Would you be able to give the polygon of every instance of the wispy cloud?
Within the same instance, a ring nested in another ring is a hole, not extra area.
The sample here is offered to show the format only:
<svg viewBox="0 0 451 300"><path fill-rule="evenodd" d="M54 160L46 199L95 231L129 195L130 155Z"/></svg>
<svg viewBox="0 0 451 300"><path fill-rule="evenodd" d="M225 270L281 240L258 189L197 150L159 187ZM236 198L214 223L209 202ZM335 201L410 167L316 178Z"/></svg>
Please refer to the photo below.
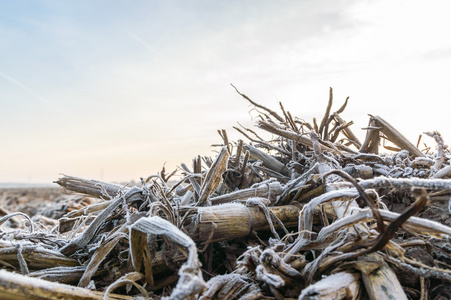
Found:
<svg viewBox="0 0 451 300"><path fill-rule="evenodd" d="M49 100L38 94L38 93L19 81L1 71L0 72L0 76L17 86L25 90L33 96L38 99L43 103L53 108L60 110L62 109L62 107L57 105L53 102Z"/></svg>
<svg viewBox="0 0 451 300"><path fill-rule="evenodd" d="M162 58L166 58L165 55L164 55L154 47L135 34L127 30L125 30L126 33L135 40L148 49Z"/></svg>

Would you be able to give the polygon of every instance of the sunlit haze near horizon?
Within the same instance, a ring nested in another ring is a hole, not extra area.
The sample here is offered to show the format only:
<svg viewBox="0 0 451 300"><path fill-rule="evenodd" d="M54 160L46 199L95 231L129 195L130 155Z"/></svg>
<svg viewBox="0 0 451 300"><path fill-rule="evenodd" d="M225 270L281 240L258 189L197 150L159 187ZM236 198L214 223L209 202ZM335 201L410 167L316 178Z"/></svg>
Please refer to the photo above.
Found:
<svg viewBox="0 0 451 300"><path fill-rule="evenodd" d="M159 172L165 163L168 173L184 162L189 166L195 156L215 156L213 145L223 142L216 130L225 129L233 142L243 137L232 128L239 122L256 131L250 104L237 94L230 83L255 101L274 110L279 110L279 101L294 115L309 122L322 118L328 101L329 87L334 89L334 110L338 109L349 95L349 103L341 117L356 124L351 127L363 140L369 114L381 116L415 144L419 135L426 131L440 131L447 144L451 141L448 123L450 104L451 41L449 37L451 1L304 1L56 1L0 1L0 182L50 183L64 174L107 181L135 181Z"/></svg>

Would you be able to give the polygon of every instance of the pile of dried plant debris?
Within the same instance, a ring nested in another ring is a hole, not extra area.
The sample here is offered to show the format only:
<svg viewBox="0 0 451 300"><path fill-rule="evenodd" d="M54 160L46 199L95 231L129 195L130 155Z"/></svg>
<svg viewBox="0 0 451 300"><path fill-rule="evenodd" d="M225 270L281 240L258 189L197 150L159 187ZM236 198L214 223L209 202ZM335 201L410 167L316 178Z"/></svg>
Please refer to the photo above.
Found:
<svg viewBox="0 0 451 300"><path fill-rule="evenodd" d="M0 264L0 299L72 299L76 298L99 299L268 299L451 299L451 234L449 204L451 192L451 159L448 149L438 132L424 133L435 140L437 150L430 154L428 149L420 150L381 117L371 115L365 140L361 143L351 130L352 122L346 122L340 116L347 104L347 100L336 112L332 112L332 88L326 111L320 123L310 124L291 115L280 103L280 114L258 104L237 90L259 113L257 128L272 134L272 140L263 140L253 129L237 128L250 142L229 142L225 131L219 131L223 141L216 158L196 157L191 167L181 164L183 177L175 184L168 184L170 176L163 171L142 181L141 187L130 187L66 176L56 182L67 190L83 194L83 200L71 198L72 205L58 205L58 211L41 211L39 220L21 212L9 213L0 218ZM379 154L381 145L388 149L389 154ZM393 146L385 146L388 140Z"/></svg>

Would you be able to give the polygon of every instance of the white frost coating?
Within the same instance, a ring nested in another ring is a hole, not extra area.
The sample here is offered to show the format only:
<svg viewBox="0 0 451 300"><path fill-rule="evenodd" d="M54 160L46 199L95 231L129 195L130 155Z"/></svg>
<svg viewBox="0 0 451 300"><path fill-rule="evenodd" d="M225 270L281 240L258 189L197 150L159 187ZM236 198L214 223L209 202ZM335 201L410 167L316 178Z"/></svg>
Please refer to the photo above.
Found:
<svg viewBox="0 0 451 300"><path fill-rule="evenodd" d="M384 188L382 187L404 188L409 189L412 187L421 187L434 190L444 190L451 191L451 179L432 179L410 178L398 178L376 177L376 178L365 180L360 181L359 184L363 189L372 188Z"/></svg>
<svg viewBox="0 0 451 300"><path fill-rule="evenodd" d="M431 177L432 179L436 179L445 177L450 175L451 173L451 165L449 165L441 169Z"/></svg>
<svg viewBox="0 0 451 300"><path fill-rule="evenodd" d="M273 287L279 288L283 287L285 285L285 281L278 275L267 271L265 267L261 264L256 267L256 275L257 279L258 279L265 282L270 285L275 286Z"/></svg>
<svg viewBox="0 0 451 300"><path fill-rule="evenodd" d="M248 210L248 209L244 204L236 202L232 202L234 203L227 203L210 206L204 207L198 207L197 209L197 213L196 218L194 221L196 225L201 223L203 221L202 218L204 213L209 213L213 214L222 215L221 211L234 212L241 212L244 210Z"/></svg>
<svg viewBox="0 0 451 300"><path fill-rule="evenodd" d="M194 247L195 249L195 244L190 237L183 232L171 223L161 218L156 216L150 217L144 217L140 219L135 223L131 227L131 229L137 230L147 234L165 235L176 243L183 246L187 248Z"/></svg>
<svg viewBox="0 0 451 300"><path fill-rule="evenodd" d="M199 213L209 211L207 212L211 212L218 211L219 209L228 210L232 210L241 209L246 206L245 205L241 203L237 202L232 202L234 203L225 203L211 206L203 207L198 207L197 209Z"/></svg>
<svg viewBox="0 0 451 300"><path fill-rule="evenodd" d="M358 275L345 272L341 272L329 276L309 286L302 291L298 299L300 300L305 299L323 299L324 296L335 294L345 294L342 296L346 296L346 289L353 283L357 284L359 277ZM340 297L332 297L329 299L343 299Z"/></svg>
<svg viewBox="0 0 451 300"><path fill-rule="evenodd" d="M338 220L326 227L322 228L317 237L317 241L322 241L335 232L344 227L350 226L359 222L366 222L374 218L372 211L368 208L360 209L362 208L353 208L353 214ZM402 226L407 227L413 231L420 233L422 231L427 231L431 234L451 236L451 228L438 222L422 218L412 217L408 218ZM385 210L379 210L380 214L384 221L392 221L399 217L400 214Z"/></svg>
<svg viewBox="0 0 451 300"><path fill-rule="evenodd" d="M438 222L430 220L424 218L414 217L410 217L402 226L411 226L410 229L416 230L418 227L427 229L429 231L434 231L440 234L451 236L451 228ZM384 220L393 220L400 216L400 214L389 211L383 210L379 210L381 215ZM433 232L428 232L431 234Z"/></svg>
<svg viewBox="0 0 451 300"><path fill-rule="evenodd" d="M186 206L193 202L194 197L193 196L193 191L192 193L189 189L181 198L180 203L181 206Z"/></svg>

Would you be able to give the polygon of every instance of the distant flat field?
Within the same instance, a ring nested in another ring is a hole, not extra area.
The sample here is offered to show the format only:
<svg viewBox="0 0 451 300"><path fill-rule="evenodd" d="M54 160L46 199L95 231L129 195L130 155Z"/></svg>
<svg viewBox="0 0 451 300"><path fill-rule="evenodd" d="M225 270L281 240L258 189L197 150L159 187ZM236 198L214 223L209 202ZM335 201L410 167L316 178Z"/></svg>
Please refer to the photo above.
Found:
<svg viewBox="0 0 451 300"><path fill-rule="evenodd" d="M41 183L37 184L23 183L0 183L0 189L21 189L40 188L56 188L60 187L56 184L54 183Z"/></svg>
<svg viewBox="0 0 451 300"><path fill-rule="evenodd" d="M5 185L0 186L0 216L4 215L9 212L17 212L17 211L29 213L30 217L35 214L37 209L45 203L51 203L61 196L67 195L64 190L56 185L24 185L20 186L14 185Z"/></svg>

